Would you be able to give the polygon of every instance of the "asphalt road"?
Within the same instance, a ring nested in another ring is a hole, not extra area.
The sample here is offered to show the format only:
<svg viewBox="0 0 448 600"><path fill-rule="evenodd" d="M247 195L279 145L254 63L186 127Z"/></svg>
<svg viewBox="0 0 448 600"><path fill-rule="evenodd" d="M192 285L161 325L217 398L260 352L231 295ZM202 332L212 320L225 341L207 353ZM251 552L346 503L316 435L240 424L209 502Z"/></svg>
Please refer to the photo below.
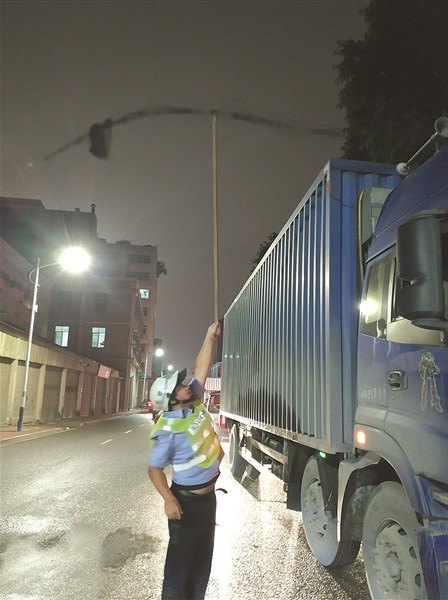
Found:
<svg viewBox="0 0 448 600"><path fill-rule="evenodd" d="M148 435L152 423L147 415L137 414L45 437L2 446L1 450L0 575L0 599L8 600L155 600L160 598L164 557L168 538L161 500L148 481L145 466ZM206 599L211 600L308 600L347 599L366 600L370 598L360 557L346 570L329 571L319 565L308 550L301 524L301 514L286 510L282 483L266 472L256 482L246 479L240 485L231 477L225 458L218 487L224 487L229 493L217 492L218 508L214 562Z"/></svg>

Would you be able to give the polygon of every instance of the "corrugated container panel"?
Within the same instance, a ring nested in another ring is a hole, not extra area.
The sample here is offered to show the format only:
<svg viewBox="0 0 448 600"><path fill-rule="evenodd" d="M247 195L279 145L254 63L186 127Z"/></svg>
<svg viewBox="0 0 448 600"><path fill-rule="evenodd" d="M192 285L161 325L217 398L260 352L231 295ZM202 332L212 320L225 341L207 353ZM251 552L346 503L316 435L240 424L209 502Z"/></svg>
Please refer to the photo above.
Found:
<svg viewBox="0 0 448 600"><path fill-rule="evenodd" d="M333 159L328 162L226 314L224 328L221 407L224 412L278 434L330 452L349 450L352 442L352 425L356 385L356 345L360 288L357 260L356 233L356 203L361 191L368 187L395 187L399 179L393 166Z"/></svg>

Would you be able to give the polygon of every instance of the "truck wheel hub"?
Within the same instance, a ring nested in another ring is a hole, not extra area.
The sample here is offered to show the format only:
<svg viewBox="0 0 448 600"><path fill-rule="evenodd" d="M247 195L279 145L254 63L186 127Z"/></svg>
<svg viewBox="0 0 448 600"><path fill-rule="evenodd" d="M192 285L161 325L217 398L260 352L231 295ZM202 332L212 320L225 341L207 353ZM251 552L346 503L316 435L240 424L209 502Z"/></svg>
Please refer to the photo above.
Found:
<svg viewBox="0 0 448 600"><path fill-rule="evenodd" d="M325 514L324 509L321 489L319 481L316 480L311 483L306 492L305 497L306 508L312 525L312 529L315 536L320 538L324 537L327 527L327 518Z"/></svg>
<svg viewBox="0 0 448 600"><path fill-rule="evenodd" d="M393 522L385 525L377 537L374 554L375 558L377 575L382 587L385 591L393 593L397 597L407 597L420 598L420 588L419 565L413 545L411 540L404 529L397 523Z"/></svg>

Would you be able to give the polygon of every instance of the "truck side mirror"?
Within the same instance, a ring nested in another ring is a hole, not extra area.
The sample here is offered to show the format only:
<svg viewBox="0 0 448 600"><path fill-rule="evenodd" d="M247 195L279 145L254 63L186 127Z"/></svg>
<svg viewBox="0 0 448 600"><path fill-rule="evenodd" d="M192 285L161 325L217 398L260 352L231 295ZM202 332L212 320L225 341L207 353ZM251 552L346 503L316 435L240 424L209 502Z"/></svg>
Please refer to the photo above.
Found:
<svg viewBox="0 0 448 600"><path fill-rule="evenodd" d="M424 328L445 331L448 323L444 320L444 295L442 279L442 250L440 220L434 215L430 214L421 214L414 217L399 227L397 231L397 275L404 282L404 286L398 289L396 295L396 308L397 314L409 320L416 326Z"/></svg>

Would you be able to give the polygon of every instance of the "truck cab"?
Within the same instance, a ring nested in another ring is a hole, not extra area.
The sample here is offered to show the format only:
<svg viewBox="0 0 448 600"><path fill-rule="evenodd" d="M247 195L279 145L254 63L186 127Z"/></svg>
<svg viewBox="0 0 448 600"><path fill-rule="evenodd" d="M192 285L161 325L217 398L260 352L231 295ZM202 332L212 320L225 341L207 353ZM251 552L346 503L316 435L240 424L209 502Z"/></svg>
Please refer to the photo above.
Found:
<svg viewBox="0 0 448 600"><path fill-rule="evenodd" d="M431 140L448 137L448 118L442 117L435 122L436 134L407 162L396 166L332 158L324 166L228 310L224 318L221 408L229 429L229 468L236 479L255 478L265 469L285 482L287 508L301 512L306 539L315 558L328 569L353 563L362 542L364 564L372 599L448 599L448 350L447 292L448 288L448 147L441 150L411 173L409 167Z"/></svg>
<svg viewBox="0 0 448 600"><path fill-rule="evenodd" d="M366 266L366 276L361 304L358 346L358 400L355 418L354 443L361 455L377 463L371 470L378 485L370 512L367 528L372 529L363 536L364 557L370 586L375 598L390 588L399 593L399 583L394 584L394 567L388 572L391 548L398 560L398 565L412 571L412 563L417 561L408 552L414 547L431 576L414 584L416 598L425 585L428 597L444 597L447 581L448 549L442 539L443 522L448 518L448 426L447 413L448 359L447 354L448 332L448 189L447 184L448 146L408 177L388 196L373 236ZM380 562L383 566L383 575L375 580L373 573L380 572ZM407 510L393 508L404 504ZM408 518L408 527L401 526Z"/></svg>

